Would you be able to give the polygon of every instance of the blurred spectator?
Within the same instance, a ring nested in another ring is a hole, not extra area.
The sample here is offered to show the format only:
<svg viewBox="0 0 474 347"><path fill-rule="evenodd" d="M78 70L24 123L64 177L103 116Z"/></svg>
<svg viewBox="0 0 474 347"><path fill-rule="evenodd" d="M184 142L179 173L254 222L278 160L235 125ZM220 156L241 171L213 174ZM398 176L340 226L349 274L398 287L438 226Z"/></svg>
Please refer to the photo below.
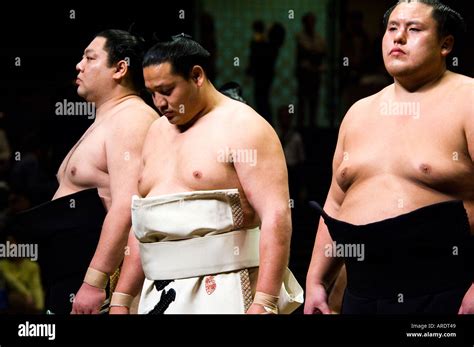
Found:
<svg viewBox="0 0 474 347"><path fill-rule="evenodd" d="M216 38L214 20L212 16L208 13L203 13L200 18L200 22L201 38L200 42L203 47L210 53L210 63L208 67L206 72L207 76L211 82L214 82L216 77L216 69L217 47L217 42Z"/></svg>
<svg viewBox="0 0 474 347"><path fill-rule="evenodd" d="M265 33L265 27L263 21L259 20L253 23L253 35L250 46L250 52L249 65L246 71L248 75L252 76L254 80L254 99L256 111L270 123L272 123L272 113L269 100L271 88L275 74L275 67L279 52L284 40L286 33L284 27L279 23L274 23L270 28L267 35Z"/></svg>
<svg viewBox="0 0 474 347"><path fill-rule="evenodd" d="M341 42L341 53L343 58L348 58L347 63L342 70L346 72L342 81L343 84L357 84L360 78L369 68L371 54L375 53L370 51L371 43L368 35L364 27L364 17L362 13L358 11L351 11L343 22L345 26L342 31ZM377 53L380 53L380 46Z"/></svg>
<svg viewBox="0 0 474 347"><path fill-rule="evenodd" d="M236 82L231 81L231 82L226 83L219 88L218 90L225 95L233 99L244 103L247 104L247 102L243 99L242 90L241 86Z"/></svg>
<svg viewBox="0 0 474 347"><path fill-rule="evenodd" d="M0 277L4 277L8 300L8 304L7 313L41 313L44 308L44 295L41 283L40 269L37 263L27 258L15 257L6 258L0 259ZM17 243L12 236L7 236L7 240L11 244Z"/></svg>
<svg viewBox="0 0 474 347"><path fill-rule="evenodd" d="M313 13L309 12L302 17L303 30L296 35L297 46L296 69L296 74L298 85L298 127L304 126L306 115L308 115L310 127L314 127L317 119L317 115L319 104L319 95L321 76L323 69L324 71L323 59L327 52L327 46L325 41L321 35L314 30L318 19Z"/></svg>
<svg viewBox="0 0 474 347"><path fill-rule="evenodd" d="M385 71L380 52L380 41L376 42L377 46L373 47L369 37L364 27L364 17L361 11L351 11L342 22L344 25L341 36L341 53L343 60L343 67L341 73L341 79L342 109L344 114L352 104L361 99L375 92L371 86L374 83L376 89L380 85L380 74L368 76L370 70L372 70L378 65ZM379 59L378 64L373 59Z"/></svg>
<svg viewBox="0 0 474 347"><path fill-rule="evenodd" d="M48 149L41 143L41 139L39 133L33 132L23 137L19 152L19 160L15 160L11 170L10 184L12 191L17 192L21 191L27 194L33 206L50 199L58 182L52 180L47 169L49 160L48 153Z"/></svg>
<svg viewBox="0 0 474 347"><path fill-rule="evenodd" d="M301 134L292 126L292 116L289 112L287 106L281 106L278 110L279 125L280 125L278 133L284 151L288 172L290 196L293 200L300 200L301 198L303 178L303 164L305 160L305 155L304 146Z"/></svg>

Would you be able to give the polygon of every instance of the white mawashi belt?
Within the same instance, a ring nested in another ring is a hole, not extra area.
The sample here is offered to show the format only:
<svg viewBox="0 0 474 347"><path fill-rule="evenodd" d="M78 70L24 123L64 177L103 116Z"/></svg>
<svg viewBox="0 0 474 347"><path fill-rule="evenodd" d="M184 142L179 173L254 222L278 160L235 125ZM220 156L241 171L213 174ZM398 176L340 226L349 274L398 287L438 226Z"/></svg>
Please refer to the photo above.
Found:
<svg viewBox="0 0 474 347"><path fill-rule="evenodd" d="M182 240L145 243L140 241L140 252L143 269L146 277L151 280L166 280L195 277L232 271L259 266L259 242L260 232L259 228L245 230L238 230L215 235L211 235Z"/></svg>

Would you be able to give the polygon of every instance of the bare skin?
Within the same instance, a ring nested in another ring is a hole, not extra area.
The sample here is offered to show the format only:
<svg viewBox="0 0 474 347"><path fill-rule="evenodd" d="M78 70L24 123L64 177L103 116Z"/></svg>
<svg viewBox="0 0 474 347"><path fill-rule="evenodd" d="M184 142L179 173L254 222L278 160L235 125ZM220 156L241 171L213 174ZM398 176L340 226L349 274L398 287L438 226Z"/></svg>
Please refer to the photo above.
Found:
<svg viewBox="0 0 474 347"><path fill-rule="evenodd" d="M95 120L66 156L58 170L57 175L59 186L52 200L92 187L97 187L108 211L111 205L110 179L108 171L107 154L105 146L107 137L113 132L120 131L119 127L130 126L132 122L137 121L132 117L136 116L143 119L146 123L158 118L156 113L144 103L142 99L132 94L115 100L111 100L102 106L97 112Z"/></svg>
<svg viewBox="0 0 474 347"><path fill-rule="evenodd" d="M106 38L96 37L86 49L84 57L77 65L78 75L78 93L90 102L94 102L96 106L96 116L94 122L66 156L57 173L59 187L52 199L56 199L89 188L97 188L107 210L98 245L89 266L110 275L117 269L123 258L128 235L131 225L130 206L131 196L136 193L141 151L146 133L153 121L157 119L157 114L152 108L146 105L126 83L124 79L127 72L127 64L123 61L114 67L106 67L107 52L102 49ZM74 300L72 313L98 313L106 295L104 290L83 283Z"/></svg>
<svg viewBox="0 0 474 347"><path fill-rule="evenodd" d="M446 70L444 59L451 50L453 42L452 35L440 41L436 34L436 23L431 16L431 7L418 3L403 4L397 6L391 15L382 46L386 68L394 77L394 83L376 94L358 102L349 110L341 126L333 163L333 178L324 208L329 215L353 224L365 224L404 214L424 206L450 200L463 200L474 234L474 110L472 102L474 94L474 84L473 79ZM325 224L320 220L311 263L307 278L307 295L304 313L330 313L327 303L327 294L325 289L333 280L341 263L338 259L324 256L324 246L332 241ZM465 295L458 313L474 313L474 284ZM387 113L387 106L411 102L416 108L402 111L393 109Z"/></svg>
<svg viewBox="0 0 474 347"><path fill-rule="evenodd" d="M288 261L291 227L287 175L283 152L277 136L269 124L246 105L228 98L215 90L198 66L192 72L198 76L189 81L170 73L170 63L165 63L145 68L144 72L147 88L153 93L154 103L164 116L151 127L144 146L142 168L139 184L139 194L144 197L188 191L238 188L240 194L244 217L244 228L250 228L261 224L260 267L257 290L273 295L279 295L283 273ZM136 295L141 287L143 273L138 271L140 261L136 238L130 235L129 240L132 244L130 256L126 257L121 277L116 291ZM239 149L256 150L256 162L232 162L229 156L221 156L228 149ZM258 305L252 305L247 313L261 313L265 310ZM192 111L191 115L175 112L181 104ZM176 86L171 93L158 86L162 83ZM128 313L127 308L113 307L110 313ZM193 101L188 107L186 99Z"/></svg>
<svg viewBox="0 0 474 347"><path fill-rule="evenodd" d="M415 100L419 100L421 112L419 119L408 116L389 116L381 115L376 111L382 103L398 100L393 84L377 94L361 101L353 107L345 121L344 129L340 135L342 143L340 156L342 160L336 164L335 179L337 184L335 194L340 202L337 214L338 218L354 224L364 224L388 218L412 211L420 207L439 202L456 199L463 200L474 230L474 167L472 157L473 148L469 148L467 141L467 132L468 120L474 116L471 106L466 100L471 97L474 85L472 79L447 71L432 89L418 95Z"/></svg>

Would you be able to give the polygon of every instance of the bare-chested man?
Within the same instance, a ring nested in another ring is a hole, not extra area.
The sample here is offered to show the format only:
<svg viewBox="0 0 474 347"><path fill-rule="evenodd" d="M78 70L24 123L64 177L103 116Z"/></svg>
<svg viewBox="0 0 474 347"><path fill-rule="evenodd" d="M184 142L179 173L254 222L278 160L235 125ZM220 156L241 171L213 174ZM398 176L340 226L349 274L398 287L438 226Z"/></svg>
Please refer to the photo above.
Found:
<svg viewBox="0 0 474 347"><path fill-rule="evenodd" d="M451 9L435 1L400 1L385 14L386 30L381 46L386 69L394 78L394 83L376 94L356 102L348 112L341 126L333 163L333 178L319 225L310 267L307 275L305 313L329 313L326 288L331 284L343 257L347 271L347 286L344 296L342 313L474 313L474 296L472 251L468 250L474 226L474 84L471 78L446 70L446 59L464 25L462 17Z"/></svg>
<svg viewBox="0 0 474 347"><path fill-rule="evenodd" d="M252 109L243 103L231 99L218 92L206 76L209 53L196 42L183 36L169 42L156 44L145 56L143 67L146 87L152 94L154 103L163 116L150 128L145 141L139 187L140 197L134 197L132 207L133 235L129 237L130 256L126 256L117 288L112 298L111 313L128 313L131 299L143 286L138 313L277 313L287 299L288 294L282 288L282 281L289 276L287 268L291 231L287 174L282 147L272 127ZM281 309L284 313L293 310L302 302L302 291L291 308Z"/></svg>
<svg viewBox="0 0 474 347"><path fill-rule="evenodd" d="M144 43L140 39L122 30L107 30L98 34L87 47L77 67L77 93L87 101L95 105L95 120L67 155L57 173L59 186L52 201L27 212L24 219L31 223L40 240L40 260L43 256L42 270L47 280L47 309L53 313L71 313L81 314L98 313L106 298L106 287L109 277L116 270L123 259L124 251L131 225L130 206L131 196L136 193L141 152L146 134L152 122L158 118L158 114L138 96L143 84L143 77L141 65L144 53Z"/></svg>

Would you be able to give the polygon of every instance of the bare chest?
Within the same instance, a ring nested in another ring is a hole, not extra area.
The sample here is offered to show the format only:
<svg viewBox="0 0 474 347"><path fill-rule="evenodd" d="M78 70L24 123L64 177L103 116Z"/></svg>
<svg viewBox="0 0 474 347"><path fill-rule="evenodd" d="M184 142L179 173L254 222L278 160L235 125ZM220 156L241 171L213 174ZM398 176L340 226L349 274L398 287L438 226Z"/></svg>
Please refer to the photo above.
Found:
<svg viewBox="0 0 474 347"><path fill-rule="evenodd" d="M196 132L178 134L167 134L156 139L152 147L153 151L146 155L144 168L139 183L139 189L141 196L174 193L180 191L203 190L241 188L237 175L231 161L231 149L224 136L211 132Z"/></svg>
<svg viewBox="0 0 474 347"><path fill-rule="evenodd" d="M361 115L361 122L353 126L347 131L343 145L343 160L337 171L336 176L339 184L343 190L347 190L350 185L357 181L380 175L391 175L449 193L459 190L469 190L474 191L474 166L469 154L462 121L462 115L458 114L453 106L423 103L410 110L408 108L400 114L394 109L391 114L382 112L376 109L368 115Z"/></svg>
<svg viewBox="0 0 474 347"><path fill-rule="evenodd" d="M71 149L63 161L57 173L58 180L60 184L67 183L71 183L77 186L100 186L99 182L103 175L107 175L107 166L105 150L105 129L100 126L94 129L89 128L85 133L76 143Z"/></svg>

